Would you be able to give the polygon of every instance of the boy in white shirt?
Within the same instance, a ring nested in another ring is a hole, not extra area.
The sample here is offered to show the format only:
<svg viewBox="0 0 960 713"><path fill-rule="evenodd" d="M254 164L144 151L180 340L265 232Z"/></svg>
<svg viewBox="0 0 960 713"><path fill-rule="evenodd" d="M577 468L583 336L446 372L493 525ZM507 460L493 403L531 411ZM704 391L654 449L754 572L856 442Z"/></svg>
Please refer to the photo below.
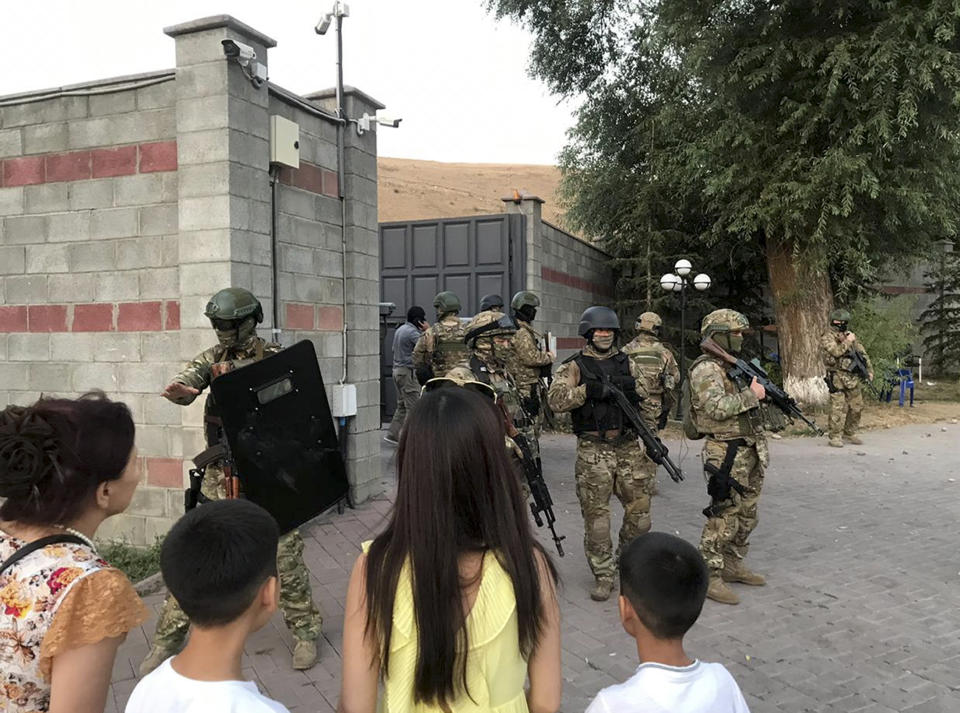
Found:
<svg viewBox="0 0 960 713"><path fill-rule="evenodd" d="M703 607L708 583L708 573L702 557L696 548L679 538L665 533L651 532L638 537L629 544L620 557L621 593L619 599L619 611L623 627L635 640L641 665L628 681L602 689L588 707L587 713L749 713L748 707L734 679L721 664L692 660L683 649L683 637L696 621Z"/></svg>
<svg viewBox="0 0 960 713"><path fill-rule="evenodd" d="M161 569L165 583L191 622L191 634L184 649L141 680L133 691L124 713L290 713L286 707L260 694L255 683L242 679L241 662L246 638L266 624L277 609L279 590L276 563L279 534L276 522L265 510L245 500L221 500L207 503L187 513L168 533L161 550Z"/></svg>

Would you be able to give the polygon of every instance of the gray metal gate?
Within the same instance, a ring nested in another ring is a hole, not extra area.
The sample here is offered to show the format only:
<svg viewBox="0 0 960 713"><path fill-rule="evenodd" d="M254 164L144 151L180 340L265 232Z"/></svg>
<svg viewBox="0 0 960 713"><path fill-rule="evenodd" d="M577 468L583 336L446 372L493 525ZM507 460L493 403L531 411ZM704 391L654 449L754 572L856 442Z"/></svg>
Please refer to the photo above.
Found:
<svg viewBox="0 0 960 713"><path fill-rule="evenodd" d="M422 305L430 322L434 319L433 298L440 291L451 290L461 299L463 316L474 315L484 294L498 293L508 302L512 294L525 286L526 245L524 238L524 215L495 214L460 218L380 223L380 261L381 301L396 304L394 312L386 321L386 328L381 348L381 408L384 421L392 415L396 398L392 380L392 341L395 328L404 322L408 307Z"/></svg>

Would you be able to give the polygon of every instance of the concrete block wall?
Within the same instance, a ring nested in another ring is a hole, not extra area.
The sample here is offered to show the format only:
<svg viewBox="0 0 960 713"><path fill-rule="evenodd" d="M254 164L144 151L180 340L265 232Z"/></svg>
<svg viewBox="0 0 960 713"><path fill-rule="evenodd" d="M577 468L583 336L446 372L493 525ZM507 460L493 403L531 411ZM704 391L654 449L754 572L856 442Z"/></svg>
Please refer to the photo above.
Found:
<svg viewBox="0 0 960 713"><path fill-rule="evenodd" d="M379 474L378 424L369 415L378 405L376 286L377 275L375 134L359 137L347 130L345 197L347 251L344 281L336 139L338 120L316 103L272 85L256 87L223 55L221 40L235 39L253 46L263 64L275 41L229 16L216 16L165 29L176 44L176 70L0 98L0 405L33 402L41 393L75 395L96 387L129 404L136 420L142 484L128 512L108 521L100 534L138 544L151 542L182 513L182 490L189 459L202 449L202 397L186 410L163 400L158 393L190 358L216 342L203 310L212 293L231 285L249 288L265 305L261 336L278 338L285 346L306 337L315 342L327 385L341 380L345 321L348 380L358 385L359 416L352 420L348 470L358 501L366 497ZM301 124L301 168L280 173L278 188L278 333L272 334L274 281L269 126L271 112ZM353 89L346 115L355 117L380 105ZM348 306L344 314L344 282Z"/></svg>
<svg viewBox="0 0 960 713"><path fill-rule="evenodd" d="M167 527L182 509L166 497L165 487L179 484L180 414L175 406L156 397L165 375L178 369L180 313L177 194L178 184L173 72L161 72L71 88L88 96L50 96L42 92L0 99L0 274L0 405L30 403L42 394L75 396L91 389L101 389L129 404L138 425L137 441L143 484L130 509L134 516L112 522L107 531L141 543Z"/></svg>
<svg viewBox="0 0 960 713"><path fill-rule="evenodd" d="M584 341L576 334L580 316L588 306L599 304L611 305L613 301L613 273L609 266L610 256L595 246L543 220L541 212L543 200L535 196L527 196L517 199L503 199L508 213L519 213L525 216L526 268L526 288L539 295L541 302L535 325L538 331L549 332L556 336L559 357L563 358L581 347Z"/></svg>

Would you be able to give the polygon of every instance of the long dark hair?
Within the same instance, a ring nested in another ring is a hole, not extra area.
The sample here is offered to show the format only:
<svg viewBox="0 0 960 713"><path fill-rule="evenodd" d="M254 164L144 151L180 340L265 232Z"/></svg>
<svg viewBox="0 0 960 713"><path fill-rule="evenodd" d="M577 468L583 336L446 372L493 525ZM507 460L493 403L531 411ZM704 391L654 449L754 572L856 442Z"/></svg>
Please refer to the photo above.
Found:
<svg viewBox="0 0 960 713"><path fill-rule="evenodd" d="M388 528L371 543L366 564L367 630L378 638L383 675L388 673L394 602L401 568L409 560L419 645L413 691L415 701L446 704L466 690L467 638L459 560L464 553L493 551L512 581L516 602L520 649L525 658L533 652L540 637L544 619L536 553L538 549L555 582L557 577L552 561L533 536L517 476L506 453L503 422L491 400L465 389L450 387L426 393L408 415L398 451L398 490Z"/></svg>
<svg viewBox="0 0 960 713"><path fill-rule="evenodd" d="M66 524L82 513L101 482L118 479L122 476L134 445L135 426L126 403L110 401L102 392L93 392L76 399L42 398L30 407L10 406L0 412L0 497L7 498L0 508L0 519L38 525Z"/></svg>

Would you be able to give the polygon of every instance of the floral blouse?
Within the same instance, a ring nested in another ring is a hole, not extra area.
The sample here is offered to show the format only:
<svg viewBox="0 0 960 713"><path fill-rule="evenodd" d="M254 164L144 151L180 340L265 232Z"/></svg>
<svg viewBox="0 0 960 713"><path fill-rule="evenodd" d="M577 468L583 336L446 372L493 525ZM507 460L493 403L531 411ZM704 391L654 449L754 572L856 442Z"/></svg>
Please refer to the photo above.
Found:
<svg viewBox="0 0 960 713"><path fill-rule="evenodd" d="M121 636L144 621L149 614L124 574L113 568L86 545L61 543L50 545L31 553L0 574L0 713L41 713L50 709L50 674L54 657L62 652L101 641L105 638ZM0 530L0 563L27 543Z"/></svg>

